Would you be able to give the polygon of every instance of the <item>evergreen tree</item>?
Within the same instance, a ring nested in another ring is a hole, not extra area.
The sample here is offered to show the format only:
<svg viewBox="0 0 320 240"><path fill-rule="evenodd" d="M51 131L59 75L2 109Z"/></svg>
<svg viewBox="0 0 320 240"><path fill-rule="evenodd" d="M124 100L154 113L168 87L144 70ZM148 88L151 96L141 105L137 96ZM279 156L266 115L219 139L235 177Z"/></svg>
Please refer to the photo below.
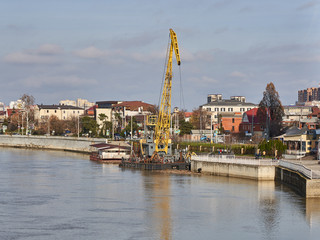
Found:
<svg viewBox="0 0 320 240"><path fill-rule="evenodd" d="M266 89L263 94L263 97L259 104L258 115L260 121L264 126L266 130L267 138L270 137L274 137L280 135L282 132L282 118L284 115L284 110L282 105L280 99L279 95L275 88L274 84L271 81L268 85L267 83Z"/></svg>

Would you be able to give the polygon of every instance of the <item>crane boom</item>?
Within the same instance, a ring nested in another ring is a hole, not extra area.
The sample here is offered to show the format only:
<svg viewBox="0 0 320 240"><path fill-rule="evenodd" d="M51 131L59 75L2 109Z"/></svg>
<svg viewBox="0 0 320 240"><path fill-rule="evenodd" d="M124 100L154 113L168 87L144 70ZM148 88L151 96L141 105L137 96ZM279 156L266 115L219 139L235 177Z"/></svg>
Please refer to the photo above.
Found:
<svg viewBox="0 0 320 240"><path fill-rule="evenodd" d="M171 40L166 69L166 73L164 83L161 99L161 104L159 110L158 118L157 123L155 127L155 151L159 153L160 152L167 154L168 152L168 147L170 136L169 137L170 132L171 110L171 99L172 77L172 65L173 51L174 51L176 58L178 66L181 64L179 51L176 33L170 28L170 38Z"/></svg>

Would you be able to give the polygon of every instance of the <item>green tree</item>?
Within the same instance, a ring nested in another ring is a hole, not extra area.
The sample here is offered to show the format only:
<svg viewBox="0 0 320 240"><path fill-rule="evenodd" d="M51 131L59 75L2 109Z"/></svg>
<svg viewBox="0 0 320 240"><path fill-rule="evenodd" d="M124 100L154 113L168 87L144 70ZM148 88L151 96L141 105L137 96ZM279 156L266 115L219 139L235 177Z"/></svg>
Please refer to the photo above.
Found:
<svg viewBox="0 0 320 240"><path fill-rule="evenodd" d="M282 118L284 115L284 110L282 105L280 99L279 95L275 88L274 84L271 81L268 85L267 83L266 89L263 94L263 97L259 104L258 115L258 117L260 121L264 126L266 130L267 138L270 137L274 137L280 135L282 132Z"/></svg>
<svg viewBox="0 0 320 240"><path fill-rule="evenodd" d="M136 134L134 133L138 131L139 127L137 123L135 118L133 116L132 121L132 135ZM131 131L131 118L124 130L126 132L126 136L130 135Z"/></svg>
<svg viewBox="0 0 320 240"><path fill-rule="evenodd" d="M108 118L106 114L102 113L101 112L98 117L101 122L102 122L100 130L100 135L102 135L102 136L106 134L106 119Z"/></svg>
<svg viewBox="0 0 320 240"><path fill-rule="evenodd" d="M96 121L96 120L93 119L87 116L86 116L82 118L81 117L82 129L83 133L89 134L91 130L91 136L97 136L98 127L99 127Z"/></svg>
<svg viewBox="0 0 320 240"><path fill-rule="evenodd" d="M277 139L273 139L271 140L264 140L259 144L258 148L259 148L261 153L265 151L267 156L275 156L275 152L277 149L277 156L281 157L283 153L284 153L286 149L286 145L282 143L283 142Z"/></svg>
<svg viewBox="0 0 320 240"><path fill-rule="evenodd" d="M193 129L193 125L189 122L186 122L185 119L183 119L179 121L180 133L181 137L182 136L185 134L190 134L192 129Z"/></svg>

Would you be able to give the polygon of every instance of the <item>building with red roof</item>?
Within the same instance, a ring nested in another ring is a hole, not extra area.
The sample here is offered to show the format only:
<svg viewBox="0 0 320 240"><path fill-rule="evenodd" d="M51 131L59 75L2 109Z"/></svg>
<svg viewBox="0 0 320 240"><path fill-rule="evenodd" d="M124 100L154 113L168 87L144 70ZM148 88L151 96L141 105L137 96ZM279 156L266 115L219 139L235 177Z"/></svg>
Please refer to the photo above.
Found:
<svg viewBox="0 0 320 240"><path fill-rule="evenodd" d="M245 112L242 117L242 121L239 126L239 131L241 132L248 133L252 133L262 135L262 134L264 130L263 123L260 122L258 117L257 116L258 108L254 108L250 110Z"/></svg>

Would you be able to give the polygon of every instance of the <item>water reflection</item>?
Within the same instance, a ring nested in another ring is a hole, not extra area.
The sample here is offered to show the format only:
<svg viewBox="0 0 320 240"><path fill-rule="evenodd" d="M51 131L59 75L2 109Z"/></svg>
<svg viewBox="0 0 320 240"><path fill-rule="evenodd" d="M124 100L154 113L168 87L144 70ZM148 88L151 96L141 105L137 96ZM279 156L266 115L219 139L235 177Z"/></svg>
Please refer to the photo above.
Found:
<svg viewBox="0 0 320 240"><path fill-rule="evenodd" d="M315 226L320 226L320 199L306 199L305 202L305 211L306 219L311 227L315 224Z"/></svg>
<svg viewBox="0 0 320 240"><path fill-rule="evenodd" d="M257 183L258 187L258 193L259 211L259 215L261 227L263 233L266 239L274 239L278 233L280 217L279 216L279 202L275 195L275 182L271 181L261 181Z"/></svg>
<svg viewBox="0 0 320 240"><path fill-rule="evenodd" d="M61 152L48 152L15 149L0 151L0 209L2 224L0 231L0 239L146 239L300 239L318 239L320 234L320 199L304 199L284 185L272 182L259 182L252 180L195 174L191 175L173 175L156 172L120 169L115 165L99 164L88 161L88 156Z"/></svg>
<svg viewBox="0 0 320 240"><path fill-rule="evenodd" d="M151 211L149 213L151 214L152 224L151 228L157 231L160 239L172 239L172 232L171 205L171 191L170 189L171 185L170 181L170 177L161 174L149 172L142 172L142 175L147 179L144 181L145 197L148 202L149 202L148 206L151 207Z"/></svg>

